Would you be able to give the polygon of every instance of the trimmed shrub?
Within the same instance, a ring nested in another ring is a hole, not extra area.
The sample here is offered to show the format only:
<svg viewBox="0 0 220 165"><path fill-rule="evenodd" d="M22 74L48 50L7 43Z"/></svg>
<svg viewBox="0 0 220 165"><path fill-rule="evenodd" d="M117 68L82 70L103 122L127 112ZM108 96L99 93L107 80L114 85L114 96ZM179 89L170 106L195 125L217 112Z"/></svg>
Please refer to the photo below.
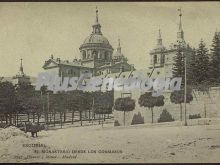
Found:
<svg viewBox="0 0 220 165"><path fill-rule="evenodd" d="M144 124L144 117L142 117L140 112L137 113L139 114L134 114L133 119L131 125L140 124Z"/></svg>
<svg viewBox="0 0 220 165"><path fill-rule="evenodd" d="M194 119L201 118L201 115L199 114L192 114L194 115L189 115L189 119Z"/></svg>
<svg viewBox="0 0 220 165"><path fill-rule="evenodd" d="M158 122L169 122L174 121L174 119L170 113L165 109L164 108L161 114L160 115L160 119L159 117Z"/></svg>
<svg viewBox="0 0 220 165"><path fill-rule="evenodd" d="M116 121L115 119L114 126L120 126L120 124L117 119Z"/></svg>
<svg viewBox="0 0 220 165"><path fill-rule="evenodd" d="M124 113L124 127L125 125L125 113L128 112L133 111L135 108L135 100L130 97L126 97L122 98L117 98L115 101L114 105L114 109L118 111L123 111Z"/></svg>

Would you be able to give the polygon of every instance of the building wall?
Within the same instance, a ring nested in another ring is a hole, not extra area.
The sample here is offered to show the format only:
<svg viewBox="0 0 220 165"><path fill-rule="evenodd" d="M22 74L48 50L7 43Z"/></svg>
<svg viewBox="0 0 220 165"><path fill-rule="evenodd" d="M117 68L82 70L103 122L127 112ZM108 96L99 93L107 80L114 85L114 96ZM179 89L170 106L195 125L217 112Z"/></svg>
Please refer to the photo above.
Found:
<svg viewBox="0 0 220 165"><path fill-rule="evenodd" d="M80 68L78 67L67 66L65 65L66 66L61 66L60 69L62 73L62 77L79 77L80 75Z"/></svg>
<svg viewBox="0 0 220 165"><path fill-rule="evenodd" d="M59 67L56 67L52 68L44 69L44 71L50 73L54 73L58 75L59 75Z"/></svg>
<svg viewBox="0 0 220 165"><path fill-rule="evenodd" d="M118 64L114 64L116 65L112 66L111 71L111 73L119 73L121 71L121 67L123 67L123 72L131 71L131 65L130 65L126 63L120 63Z"/></svg>
<svg viewBox="0 0 220 165"><path fill-rule="evenodd" d="M199 114L202 116L200 117L205 117L205 109L206 111L206 117L220 117L220 101L219 103L220 97L220 87L216 88L212 88L210 91L210 95L200 92L194 92L193 97L193 101L189 104L187 104L187 119L190 114ZM126 125L130 125L132 121L133 117L134 114L138 114L138 112L140 112L144 118L145 123L151 123L151 112L149 109L142 107L139 106L138 101L139 96L140 98L141 92L137 90L131 92L132 96L131 96L136 102L136 106L134 111L126 113ZM165 105L162 107L155 107L154 110L154 122L158 122L157 121L159 117L162 112L162 110L166 108L168 112L170 112L174 119L176 120L180 120L180 105L178 104L174 104L170 102L170 93L164 93L165 101ZM118 120L121 125L123 125L123 121L124 117L123 116L123 112L118 111L114 110L114 112L113 112L115 120ZM114 94L114 100L119 97L121 97L121 93L124 93L119 91L115 91ZM184 104L183 106L183 120L184 118ZM128 94L124 96L129 96L129 94Z"/></svg>

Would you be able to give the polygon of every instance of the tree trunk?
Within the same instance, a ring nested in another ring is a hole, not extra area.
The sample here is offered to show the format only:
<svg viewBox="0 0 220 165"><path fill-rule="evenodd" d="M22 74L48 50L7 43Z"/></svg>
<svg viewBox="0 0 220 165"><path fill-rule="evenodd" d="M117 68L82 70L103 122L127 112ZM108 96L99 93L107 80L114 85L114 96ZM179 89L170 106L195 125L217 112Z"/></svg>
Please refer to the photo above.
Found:
<svg viewBox="0 0 220 165"><path fill-rule="evenodd" d="M89 108L89 123L90 123L91 114L90 113L91 113Z"/></svg>
<svg viewBox="0 0 220 165"><path fill-rule="evenodd" d="M43 108L44 120L46 119L45 112L45 107L43 102ZM46 121L45 122L46 124Z"/></svg>
<svg viewBox="0 0 220 165"><path fill-rule="evenodd" d="M182 104L180 102L180 119L182 122Z"/></svg>
<svg viewBox="0 0 220 165"><path fill-rule="evenodd" d="M40 115L40 114L37 114L37 122L39 125Z"/></svg>
<svg viewBox="0 0 220 165"><path fill-rule="evenodd" d="M104 113L104 115L104 122L106 118L105 115Z"/></svg>
<svg viewBox="0 0 220 165"><path fill-rule="evenodd" d="M151 108L152 116L152 124L154 121L153 118L154 120L153 108Z"/></svg>
<svg viewBox="0 0 220 165"><path fill-rule="evenodd" d="M124 112L124 127L125 125L125 110Z"/></svg>
<svg viewBox="0 0 220 165"><path fill-rule="evenodd" d="M98 114L99 116L99 124L101 124L100 119L100 113Z"/></svg>
<svg viewBox="0 0 220 165"><path fill-rule="evenodd" d="M72 109L72 125L74 122L74 111Z"/></svg>
<svg viewBox="0 0 220 165"><path fill-rule="evenodd" d="M14 122L15 127L16 125L16 112L13 116Z"/></svg>
<svg viewBox="0 0 220 165"><path fill-rule="evenodd" d="M13 115L9 114L9 124L12 124L12 116Z"/></svg>
<svg viewBox="0 0 220 165"><path fill-rule="evenodd" d="M56 116L56 112L54 112L54 126L55 128ZM51 116L50 114L50 118L51 120Z"/></svg>
<svg viewBox="0 0 220 165"><path fill-rule="evenodd" d="M85 111L85 117L87 120L87 111Z"/></svg>
<svg viewBox="0 0 220 165"><path fill-rule="evenodd" d="M0 115L1 124L2 123L3 123L2 119L2 115Z"/></svg>
<svg viewBox="0 0 220 165"><path fill-rule="evenodd" d="M33 122L35 122L35 113L33 113Z"/></svg>
<svg viewBox="0 0 220 165"><path fill-rule="evenodd" d="M16 117L17 123L18 125L19 118L18 120L19 116L19 115L18 112L16 116L18 117Z"/></svg>
<svg viewBox="0 0 220 165"><path fill-rule="evenodd" d="M82 125L82 111L80 111L80 117L81 127Z"/></svg>
<svg viewBox="0 0 220 165"><path fill-rule="evenodd" d="M102 112L102 127L103 129L104 118L104 114Z"/></svg>
<svg viewBox="0 0 220 165"><path fill-rule="evenodd" d="M49 115L47 111L46 113L46 117L47 125L49 122Z"/></svg>
<svg viewBox="0 0 220 165"><path fill-rule="evenodd" d="M6 113L5 116L6 124L8 124L8 117Z"/></svg>
<svg viewBox="0 0 220 165"><path fill-rule="evenodd" d="M92 117L92 124L93 126L94 116L94 110L92 110L92 115L91 113Z"/></svg>
<svg viewBox="0 0 220 165"><path fill-rule="evenodd" d="M66 121L66 112L64 112L64 124Z"/></svg>
<svg viewBox="0 0 220 165"><path fill-rule="evenodd" d="M27 113L28 117L27 115L28 119L28 123L30 121L30 117L29 113Z"/></svg>
<svg viewBox="0 0 220 165"><path fill-rule="evenodd" d="M51 124L52 116L52 112L49 112L50 118L50 122Z"/></svg>
<svg viewBox="0 0 220 165"><path fill-rule="evenodd" d="M47 115L45 110L44 113L44 120L46 124L48 123L47 119Z"/></svg>
<svg viewBox="0 0 220 165"><path fill-rule="evenodd" d="M62 112L60 112L60 119L61 129L62 127Z"/></svg>
<svg viewBox="0 0 220 165"><path fill-rule="evenodd" d="M16 127L18 123L17 120L18 122L17 118L17 115L19 114L15 113L15 123Z"/></svg>

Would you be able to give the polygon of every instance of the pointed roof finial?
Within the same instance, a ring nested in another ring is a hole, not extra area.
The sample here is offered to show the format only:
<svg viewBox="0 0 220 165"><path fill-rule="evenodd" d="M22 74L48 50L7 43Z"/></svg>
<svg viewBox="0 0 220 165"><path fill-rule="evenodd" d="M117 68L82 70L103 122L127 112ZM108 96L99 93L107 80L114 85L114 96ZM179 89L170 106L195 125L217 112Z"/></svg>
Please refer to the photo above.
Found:
<svg viewBox="0 0 220 165"><path fill-rule="evenodd" d="M20 62L21 60L20 67L20 71L21 75L24 75L23 68L22 60L23 60L21 57Z"/></svg>
<svg viewBox="0 0 220 165"><path fill-rule="evenodd" d="M118 38L118 47L120 47L120 38Z"/></svg>
<svg viewBox="0 0 220 165"><path fill-rule="evenodd" d="M98 9L96 5L96 23L98 23Z"/></svg>
<svg viewBox="0 0 220 165"><path fill-rule="evenodd" d="M162 46L162 42L161 31L159 27L159 32L157 42L157 46Z"/></svg>
<svg viewBox="0 0 220 165"><path fill-rule="evenodd" d="M182 19L181 21L182 13L181 8L178 9L179 13L180 20L179 25L179 31L182 31Z"/></svg>
<svg viewBox="0 0 220 165"><path fill-rule="evenodd" d="M177 35L177 42L180 44L184 44L185 46L184 33L182 26L182 19L181 21L182 17L182 12L181 8L178 9L179 13L179 16L180 20L179 21L179 25Z"/></svg>
<svg viewBox="0 0 220 165"><path fill-rule="evenodd" d="M96 34L94 33L98 34L102 34L101 31L101 26L98 21L99 21L98 18L98 9L96 5L96 16L95 23L96 24L92 25L93 29L93 32L91 33Z"/></svg>
<svg viewBox="0 0 220 165"><path fill-rule="evenodd" d="M118 38L118 43L117 52L120 53L121 53L120 38Z"/></svg>
<svg viewBox="0 0 220 165"><path fill-rule="evenodd" d="M159 34L158 39L161 39L161 31L159 27Z"/></svg>

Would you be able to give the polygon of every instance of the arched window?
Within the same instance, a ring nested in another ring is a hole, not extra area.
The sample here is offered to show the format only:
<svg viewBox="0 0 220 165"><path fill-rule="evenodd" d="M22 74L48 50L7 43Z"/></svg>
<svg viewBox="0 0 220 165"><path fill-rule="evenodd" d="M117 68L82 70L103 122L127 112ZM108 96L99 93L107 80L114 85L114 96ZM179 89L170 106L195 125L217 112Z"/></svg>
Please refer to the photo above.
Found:
<svg viewBox="0 0 220 165"><path fill-rule="evenodd" d="M164 58L165 60L165 55L163 53L161 56L161 62L163 65L165 61Z"/></svg>
<svg viewBox="0 0 220 165"><path fill-rule="evenodd" d="M70 69L69 72L69 74L72 74L73 73L73 69Z"/></svg>
<svg viewBox="0 0 220 165"><path fill-rule="evenodd" d="M157 62L157 55L154 55L154 64L158 63Z"/></svg>
<svg viewBox="0 0 220 165"><path fill-rule="evenodd" d="M83 59L86 59L86 51L83 51L82 53Z"/></svg>
<svg viewBox="0 0 220 165"><path fill-rule="evenodd" d="M92 53L92 56L95 58L93 59L97 59L98 54L97 51L94 50Z"/></svg>
<svg viewBox="0 0 220 165"><path fill-rule="evenodd" d="M109 59L108 52L106 50L105 54L104 59L107 60Z"/></svg>

